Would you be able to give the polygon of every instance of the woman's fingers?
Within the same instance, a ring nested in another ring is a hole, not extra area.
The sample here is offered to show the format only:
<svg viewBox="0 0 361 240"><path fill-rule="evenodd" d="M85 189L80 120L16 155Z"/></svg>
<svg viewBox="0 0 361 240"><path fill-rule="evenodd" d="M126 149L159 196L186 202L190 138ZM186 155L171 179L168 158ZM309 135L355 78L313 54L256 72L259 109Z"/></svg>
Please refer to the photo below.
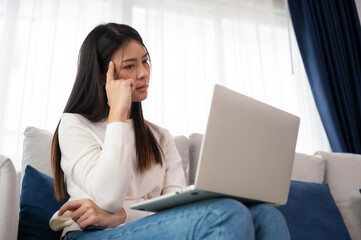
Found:
<svg viewBox="0 0 361 240"><path fill-rule="evenodd" d="M111 215L106 216L102 214L98 215L84 215L80 218L78 219L77 223L82 230L84 230L88 228L100 228L104 229L109 227L111 226L107 226L109 221L108 221L107 217L108 219Z"/></svg>
<svg viewBox="0 0 361 240"><path fill-rule="evenodd" d="M67 211L72 211L71 216L73 220L77 223L82 230L83 230L89 227L104 228L115 227L124 222L126 218L126 214L123 208L115 213L111 213L104 210L97 206L92 200L88 199L82 199L78 200L69 201L63 205L59 211L59 216L63 214Z"/></svg>
<svg viewBox="0 0 361 240"><path fill-rule="evenodd" d="M71 215L72 218L75 222L79 222L78 221L82 216L89 215L89 208L83 204L82 206L74 211L73 212Z"/></svg>
<svg viewBox="0 0 361 240"><path fill-rule="evenodd" d="M77 221L76 221L79 226L82 229L80 230L84 230L89 227L94 227L94 223L92 223L89 219L91 216L87 214L82 215Z"/></svg>
<svg viewBox="0 0 361 240"><path fill-rule="evenodd" d="M109 63L108 70L106 74L107 82L110 81L114 80L114 64L111 60Z"/></svg>
<svg viewBox="0 0 361 240"><path fill-rule="evenodd" d="M82 204L83 203L83 199L79 200L75 200L66 202L60 209L58 213L59 216L63 215L66 211L74 211L79 208Z"/></svg>
<svg viewBox="0 0 361 240"><path fill-rule="evenodd" d="M133 93L135 89L135 84L133 79L127 79L130 81L131 93Z"/></svg>
<svg viewBox="0 0 361 240"><path fill-rule="evenodd" d="M95 204L89 199L79 199L81 200L76 200L70 201L63 205L59 211L59 216L63 214L67 211L72 211L71 215L72 219L76 222L78 222L78 219L85 215L90 215L94 213L95 212L94 207Z"/></svg>
<svg viewBox="0 0 361 240"><path fill-rule="evenodd" d="M83 204L83 206L79 208L74 216L72 216L73 220L77 223L82 230L83 230L89 227L104 228L106 228L110 219L108 219L112 214L98 207L95 203L91 201L91 202Z"/></svg>
<svg viewBox="0 0 361 240"><path fill-rule="evenodd" d="M115 73L115 66L112 60L109 64L108 70L106 74L107 81L105 87L109 106L110 110L108 118L108 122L120 121L124 122L127 120L130 110L132 102L132 94L135 89L135 84L133 79L114 79Z"/></svg>

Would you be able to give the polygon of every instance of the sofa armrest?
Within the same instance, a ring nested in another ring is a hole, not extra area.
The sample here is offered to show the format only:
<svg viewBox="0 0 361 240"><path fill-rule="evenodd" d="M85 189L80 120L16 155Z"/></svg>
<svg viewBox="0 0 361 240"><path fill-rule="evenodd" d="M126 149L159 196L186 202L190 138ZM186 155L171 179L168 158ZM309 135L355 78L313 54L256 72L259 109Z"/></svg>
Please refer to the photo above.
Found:
<svg viewBox="0 0 361 240"><path fill-rule="evenodd" d="M17 176L13 163L10 159L0 154L0 214L0 239L17 239L18 224L19 216L19 192Z"/></svg>

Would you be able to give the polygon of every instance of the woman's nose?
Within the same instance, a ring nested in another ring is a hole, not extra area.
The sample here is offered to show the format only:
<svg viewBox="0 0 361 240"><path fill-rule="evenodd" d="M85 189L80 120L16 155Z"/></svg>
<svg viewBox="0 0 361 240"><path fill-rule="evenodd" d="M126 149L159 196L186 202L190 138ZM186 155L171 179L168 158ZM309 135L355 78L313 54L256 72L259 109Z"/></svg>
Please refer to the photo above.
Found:
<svg viewBox="0 0 361 240"><path fill-rule="evenodd" d="M144 64L140 64L137 69L137 79L139 79L139 80L144 78L148 75L148 71L146 69L143 65Z"/></svg>

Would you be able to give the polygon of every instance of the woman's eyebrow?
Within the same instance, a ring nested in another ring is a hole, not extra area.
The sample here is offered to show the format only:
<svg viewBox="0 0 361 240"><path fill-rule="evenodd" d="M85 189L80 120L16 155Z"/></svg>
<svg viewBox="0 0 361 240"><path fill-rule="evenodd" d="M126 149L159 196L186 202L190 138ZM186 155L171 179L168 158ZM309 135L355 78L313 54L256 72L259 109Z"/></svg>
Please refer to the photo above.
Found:
<svg viewBox="0 0 361 240"><path fill-rule="evenodd" d="M122 61L122 63L127 62L135 61L138 59L136 58L130 58L132 59L127 59ZM143 58L147 56L148 54L149 53L145 53L141 58Z"/></svg>

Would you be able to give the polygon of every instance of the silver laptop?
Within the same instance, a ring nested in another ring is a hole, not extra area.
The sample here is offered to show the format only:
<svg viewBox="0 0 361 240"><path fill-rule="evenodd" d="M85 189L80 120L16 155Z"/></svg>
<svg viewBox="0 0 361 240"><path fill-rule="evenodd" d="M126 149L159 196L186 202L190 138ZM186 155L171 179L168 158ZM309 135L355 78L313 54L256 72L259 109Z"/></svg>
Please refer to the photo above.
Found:
<svg viewBox="0 0 361 240"><path fill-rule="evenodd" d="M287 202L300 120L298 117L219 85L215 85L211 107L206 131L202 142L194 185L189 186L177 192L167 194L132 205L132 209L142 210L155 212L196 201L218 197L227 197L236 199L246 203L265 203L277 206Z"/></svg>

